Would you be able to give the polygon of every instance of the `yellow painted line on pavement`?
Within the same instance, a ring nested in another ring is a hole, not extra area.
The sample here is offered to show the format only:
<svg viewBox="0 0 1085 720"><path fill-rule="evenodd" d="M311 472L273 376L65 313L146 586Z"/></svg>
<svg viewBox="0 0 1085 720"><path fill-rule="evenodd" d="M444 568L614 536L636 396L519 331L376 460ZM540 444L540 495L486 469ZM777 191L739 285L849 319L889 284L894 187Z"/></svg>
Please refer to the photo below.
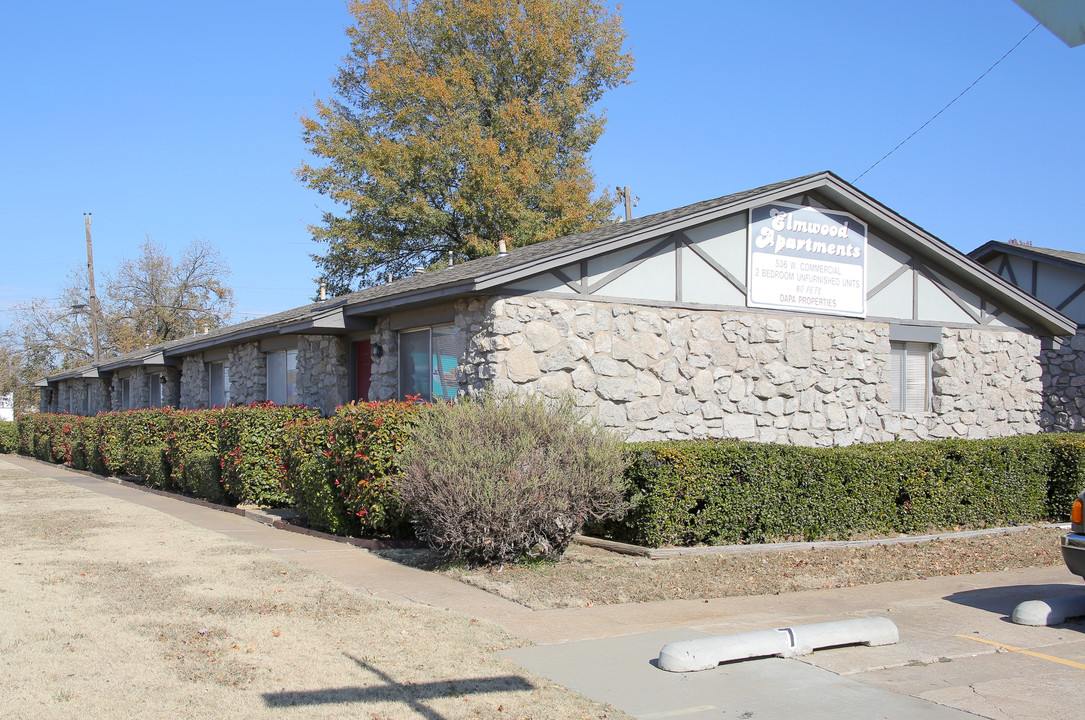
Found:
<svg viewBox="0 0 1085 720"><path fill-rule="evenodd" d="M1047 660L1079 669L1085 670L1085 664L1031 651L976 637L970 635L956 634L957 637L968 639L978 642L983 643L1038 658Z"/></svg>

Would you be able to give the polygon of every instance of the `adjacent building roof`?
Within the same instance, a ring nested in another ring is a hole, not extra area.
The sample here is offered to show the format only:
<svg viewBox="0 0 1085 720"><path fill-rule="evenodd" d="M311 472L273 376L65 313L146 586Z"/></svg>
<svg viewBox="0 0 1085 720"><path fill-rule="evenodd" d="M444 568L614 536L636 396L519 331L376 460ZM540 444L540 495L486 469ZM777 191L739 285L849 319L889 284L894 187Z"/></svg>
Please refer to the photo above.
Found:
<svg viewBox="0 0 1085 720"><path fill-rule="evenodd" d="M808 194L872 223L885 238L891 239L934 268L974 288L998 306L1026 321L1041 334L1056 335L1074 334L1076 323L993 273L980 264L828 171L793 179L511 250L508 254L492 256L425 273L197 335L173 341L44 378L38 385L73 377L94 377L95 371L142 364L159 364L171 358L213 347L256 340L282 334L343 332L371 327L377 315L469 295L500 291L502 285L594 256L715 220L774 200ZM1071 252L1081 263L1085 256Z"/></svg>
<svg viewBox="0 0 1085 720"><path fill-rule="evenodd" d="M1038 247L998 241L990 241L970 252L969 256L981 263L985 263L997 254L1013 254L1024 258L1041 260L1059 265L1067 266L1080 271L1085 271L1085 253Z"/></svg>

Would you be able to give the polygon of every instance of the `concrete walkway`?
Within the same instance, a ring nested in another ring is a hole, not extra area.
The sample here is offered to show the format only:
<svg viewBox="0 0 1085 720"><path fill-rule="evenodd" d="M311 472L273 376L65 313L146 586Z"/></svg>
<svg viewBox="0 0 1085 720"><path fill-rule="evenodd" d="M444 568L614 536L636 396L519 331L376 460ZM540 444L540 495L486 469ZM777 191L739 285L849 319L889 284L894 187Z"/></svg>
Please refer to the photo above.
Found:
<svg viewBox="0 0 1085 720"><path fill-rule="evenodd" d="M885 691L878 715L843 713L836 717L961 717L940 704L992 718L1069 717L1068 709L1085 706L1085 626L1070 624L1053 628L1015 626L1006 620L1017 602L1084 592L1079 580L1059 566L765 596L723 598L704 601L673 601L534 611L446 577L387 561L367 551L340 542L278 529L242 516L18 456L5 455L0 461L115 498L149 507L202 527L265 548L379 598L417 602L492 621L540 646L510 653L512 659L594 697L612 702L637 688L622 686L622 671L613 661L637 650L642 656L629 656L626 675L642 686L644 668L665 641L707 634L716 635L878 615L892 619L900 629L900 644L876 648L842 648L814 654L800 660L759 660L764 682L775 683L799 664L825 673L813 686L831 694L830 676ZM781 699L771 683L756 697L745 697L746 717L781 717ZM738 687L748 693L759 684L736 666L723 666L709 673L742 677ZM677 695L656 698L661 702L681 705L683 689L693 686L668 679ZM701 702L687 717L725 717ZM850 684L842 697L867 697ZM652 718L657 711L638 706L635 714ZM918 715L914 698L930 701ZM647 676L659 679L666 674L654 669ZM562 675L561 668L576 669L571 676ZM611 657L609 665L594 658ZM895 711L891 697L901 700Z"/></svg>

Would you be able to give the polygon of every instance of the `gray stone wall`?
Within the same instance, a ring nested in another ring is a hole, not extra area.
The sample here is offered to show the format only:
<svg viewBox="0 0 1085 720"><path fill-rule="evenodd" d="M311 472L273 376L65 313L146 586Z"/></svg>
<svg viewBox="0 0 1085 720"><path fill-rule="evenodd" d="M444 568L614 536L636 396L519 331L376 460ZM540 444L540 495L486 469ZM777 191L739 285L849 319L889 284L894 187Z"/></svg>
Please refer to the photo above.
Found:
<svg viewBox="0 0 1085 720"><path fill-rule="evenodd" d="M88 415L94 415L100 412L108 412L112 409L110 389L109 381L102 378L88 380L90 391L90 406L88 410Z"/></svg>
<svg viewBox="0 0 1085 720"><path fill-rule="evenodd" d="M982 438L1038 433L1041 429L1042 385L1041 343L1039 338L1021 332L978 329L944 330L942 343L932 353L932 372L933 376L932 403L933 417L926 418L926 431L916 431L934 438L953 437Z"/></svg>
<svg viewBox="0 0 1085 720"><path fill-rule="evenodd" d="M166 381L162 385L162 404L171 407L180 407L181 378L179 369L174 367L166 367L162 373Z"/></svg>
<svg viewBox="0 0 1085 720"><path fill-rule="evenodd" d="M39 407L42 412L56 413L57 409L57 402L58 388L52 387L39 388Z"/></svg>
<svg viewBox="0 0 1085 720"><path fill-rule="evenodd" d="M1061 432L1085 430L1085 329L1079 329L1075 336L1068 339L1059 347L1047 349L1042 352L1044 400L1041 424L1045 431Z"/></svg>
<svg viewBox="0 0 1085 720"><path fill-rule="evenodd" d="M182 364L180 383L180 406L185 409L208 408L207 383L207 374L203 359L202 354L184 356Z"/></svg>
<svg viewBox="0 0 1085 720"><path fill-rule="evenodd" d="M71 391L70 381L62 381L58 383L56 395L55 411L60 412L70 412L72 408L70 403Z"/></svg>
<svg viewBox="0 0 1085 720"><path fill-rule="evenodd" d="M229 367L229 399L231 404L246 404L267 401L267 386L266 355L260 351L259 344L254 342L236 345L231 348L226 361Z"/></svg>
<svg viewBox="0 0 1085 720"><path fill-rule="evenodd" d="M398 391L397 361L398 355L398 336L395 330L391 330L389 318L382 318L377 324L370 339L373 348L380 348L381 356L372 358L371 381L369 400L387 400L396 398Z"/></svg>
<svg viewBox="0 0 1085 720"><path fill-rule="evenodd" d="M151 404L151 395L150 384L152 377L144 368L138 367L133 369L129 376L130 380L130 407L134 409L139 408L148 408ZM157 373L154 378L157 382Z"/></svg>
<svg viewBox="0 0 1085 720"><path fill-rule="evenodd" d="M997 436L1038 432L1041 388L1038 338L1021 333L971 329L946 329L932 357L933 413L891 412L889 327L883 323L747 313L695 311L615 304L513 297L491 300L473 313L465 307L458 322L477 327L459 370L463 393L491 384L497 391L513 389L571 395L602 423L622 430L630 440L718 437L793 444L826 446L896 439Z"/></svg>
<svg viewBox="0 0 1085 720"><path fill-rule="evenodd" d="M296 389L299 403L321 409L324 414L331 414L339 406L349 401L349 357L347 341L342 337L319 335L301 335L298 339Z"/></svg>
<svg viewBox="0 0 1085 720"><path fill-rule="evenodd" d="M122 410L127 409L123 402L123 389L121 385L121 380L123 376L116 372L111 379L110 390L110 399L111 407L115 410Z"/></svg>

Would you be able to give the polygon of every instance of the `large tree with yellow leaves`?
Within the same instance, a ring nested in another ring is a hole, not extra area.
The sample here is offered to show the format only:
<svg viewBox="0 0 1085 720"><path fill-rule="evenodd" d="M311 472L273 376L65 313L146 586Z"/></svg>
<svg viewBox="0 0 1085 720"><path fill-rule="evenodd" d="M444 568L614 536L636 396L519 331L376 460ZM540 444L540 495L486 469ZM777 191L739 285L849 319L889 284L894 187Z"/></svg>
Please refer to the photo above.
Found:
<svg viewBox="0 0 1085 720"><path fill-rule="evenodd" d="M316 102L313 114L303 117L303 137L316 159L299 167L298 178L336 203L312 231L316 241L327 244L326 253L314 255L330 288L339 293L409 274L414 267L446 263L450 253L459 261L493 254L502 238L510 248L595 227L610 221L617 195L597 191L587 155L604 130L605 120L597 104L604 92L626 82L633 67L619 16L597 0L357 0L349 7L356 23L347 30L351 49L333 79L335 98Z"/></svg>

